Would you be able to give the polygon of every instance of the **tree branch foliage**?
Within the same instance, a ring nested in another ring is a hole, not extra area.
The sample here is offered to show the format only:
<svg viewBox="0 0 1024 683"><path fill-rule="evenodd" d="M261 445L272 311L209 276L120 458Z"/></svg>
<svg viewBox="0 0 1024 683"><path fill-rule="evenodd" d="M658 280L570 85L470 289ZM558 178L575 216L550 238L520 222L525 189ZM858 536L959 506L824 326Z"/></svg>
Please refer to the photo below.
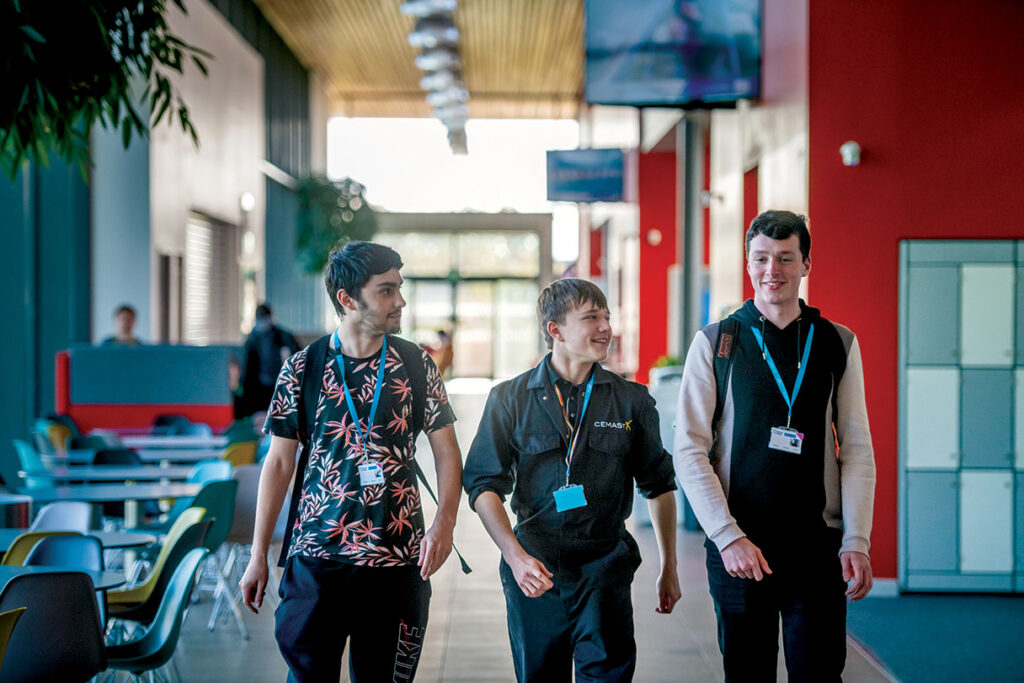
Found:
<svg viewBox="0 0 1024 683"><path fill-rule="evenodd" d="M89 133L95 124L121 131L122 142L127 149L134 135L144 136L166 116L172 125L175 120L198 148L198 137L185 104L168 79L171 72L183 73L188 61L205 77L210 54L172 35L165 20L168 0L64 0L54 3L43 0L0 0L0 73L4 73L4 84L0 91L0 165L13 180L25 159L46 165L50 151L79 166L84 175L90 166ZM145 84L138 101L133 101L133 85ZM138 111L143 103L151 114L148 123ZM169 0L185 13L183 0Z"/></svg>
<svg viewBox="0 0 1024 683"><path fill-rule="evenodd" d="M297 190L298 206L296 233L296 245L297 259L304 271L310 274L318 274L323 271L330 251L352 240L370 240L377 231L377 220L376 213L365 200L363 185L349 178L335 182L322 175L312 175L300 180Z"/></svg>

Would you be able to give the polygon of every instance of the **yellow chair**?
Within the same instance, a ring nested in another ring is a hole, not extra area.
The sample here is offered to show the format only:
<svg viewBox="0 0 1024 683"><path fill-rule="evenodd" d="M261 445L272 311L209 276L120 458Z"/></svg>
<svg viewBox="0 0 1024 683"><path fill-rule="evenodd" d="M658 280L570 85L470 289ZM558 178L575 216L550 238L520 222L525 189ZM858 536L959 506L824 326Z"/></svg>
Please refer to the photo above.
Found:
<svg viewBox="0 0 1024 683"><path fill-rule="evenodd" d="M50 536L63 535L82 535L81 533L72 531L27 531L16 537L4 555L0 564L8 566L23 566L25 560L31 551L42 538Z"/></svg>
<svg viewBox="0 0 1024 683"><path fill-rule="evenodd" d="M232 467L239 467L254 464L258 447L258 441L247 441L229 444L225 449L222 459L231 463Z"/></svg>
<svg viewBox="0 0 1024 683"><path fill-rule="evenodd" d="M55 422L51 422L47 428L47 435L56 453L63 455L67 453L68 448L67 444L72 435L72 430L65 425Z"/></svg>
<svg viewBox="0 0 1024 683"><path fill-rule="evenodd" d="M22 607L0 613L0 669L2 669L2 662L8 644L16 624L21 615L26 611L26 607Z"/></svg>
<svg viewBox="0 0 1024 683"><path fill-rule="evenodd" d="M151 570L143 582L133 587L117 590L107 591L107 600L110 611L110 616L117 617L118 606L132 605L145 602L153 592L169 555L175 543L187 528L201 521L206 513L206 509L201 507L189 507L179 516L169 531Z"/></svg>

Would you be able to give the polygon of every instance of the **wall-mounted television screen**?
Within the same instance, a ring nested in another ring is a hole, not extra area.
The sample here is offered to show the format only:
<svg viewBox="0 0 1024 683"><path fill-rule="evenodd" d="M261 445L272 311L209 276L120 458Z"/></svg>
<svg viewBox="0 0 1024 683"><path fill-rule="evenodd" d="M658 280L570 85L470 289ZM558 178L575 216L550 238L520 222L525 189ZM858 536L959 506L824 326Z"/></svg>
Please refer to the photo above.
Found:
<svg viewBox="0 0 1024 683"><path fill-rule="evenodd" d="M586 60L585 100L592 104L640 106L675 106L688 107L721 106L760 95L760 69L761 8L759 0L587 0L585 40Z"/></svg>

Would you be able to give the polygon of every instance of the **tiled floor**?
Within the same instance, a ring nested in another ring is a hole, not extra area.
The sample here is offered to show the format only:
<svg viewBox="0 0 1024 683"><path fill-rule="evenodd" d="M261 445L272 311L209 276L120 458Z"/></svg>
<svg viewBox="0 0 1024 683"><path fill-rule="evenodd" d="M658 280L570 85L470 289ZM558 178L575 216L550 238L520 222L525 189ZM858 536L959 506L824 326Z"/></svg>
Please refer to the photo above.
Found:
<svg viewBox="0 0 1024 683"><path fill-rule="evenodd" d="M460 682L514 681L505 622L505 610L497 569L499 555L479 521L463 500L455 541L474 571L464 576L454 556L432 579L433 594L430 619L417 681ZM683 598L671 615L655 614L655 586L658 564L654 535L649 526L633 528L644 558L633 587L638 660L636 682L683 681L696 683L722 681L722 669L715 636L715 620L703 563L702 535L680 530L678 541ZM232 622L222 623L212 634L205 629L210 607L208 601L195 605L187 621L176 661L184 681L241 681L252 683L285 681L286 671L273 638L273 614L268 610L258 616L244 615L252 639L242 642ZM481 386L454 383L449 388L459 419L458 438L464 452L468 449L483 404ZM890 680L851 644L844 681L869 682ZM430 455L424 440L419 453L429 477ZM784 666L780 663L779 680L785 680ZM434 506L427 500L428 519Z"/></svg>

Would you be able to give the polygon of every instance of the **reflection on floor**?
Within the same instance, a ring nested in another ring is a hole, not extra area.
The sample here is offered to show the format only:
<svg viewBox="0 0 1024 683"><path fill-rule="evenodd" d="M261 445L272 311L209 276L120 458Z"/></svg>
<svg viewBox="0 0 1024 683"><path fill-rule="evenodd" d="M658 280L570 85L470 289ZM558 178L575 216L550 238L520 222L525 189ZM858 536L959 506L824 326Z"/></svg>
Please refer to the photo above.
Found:
<svg viewBox="0 0 1024 683"><path fill-rule="evenodd" d="M499 555L476 516L463 501L456 532L456 544L474 570L469 576L461 573L456 559L451 560L433 577L431 613L417 681L458 682L514 681L506 627L504 602L497 571ZM633 529L644 558L633 587L638 659L635 681L642 683L664 681L715 682L723 678L716 638L714 611L707 591L702 534L679 531L680 576L684 596L671 616L654 613L658 557L652 528L640 525ZM258 616L244 615L252 638L242 642L233 623L224 622L212 633L205 630L210 608L208 600L193 607L183 632L177 663L184 681L243 681L253 683L284 681L287 673L273 637L274 616L268 609ZM454 383L449 389L458 418L457 433L464 453L468 449L482 409L485 386ZM870 682L891 680L851 644L844 681ZM428 476L432 476L430 452L425 440L421 438L419 456ZM433 503L424 501L428 520L433 514ZM779 680L785 680L785 670L780 657Z"/></svg>

